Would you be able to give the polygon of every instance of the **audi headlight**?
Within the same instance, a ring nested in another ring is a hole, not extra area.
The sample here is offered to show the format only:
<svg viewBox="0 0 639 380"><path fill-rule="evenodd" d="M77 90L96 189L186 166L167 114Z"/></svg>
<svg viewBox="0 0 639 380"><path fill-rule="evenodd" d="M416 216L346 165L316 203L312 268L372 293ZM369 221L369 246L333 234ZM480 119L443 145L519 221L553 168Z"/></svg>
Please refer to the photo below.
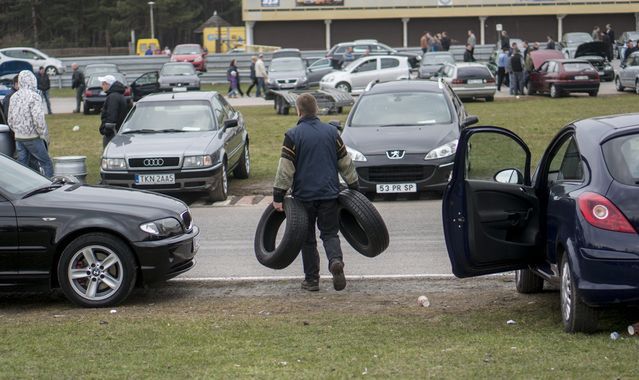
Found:
<svg viewBox="0 0 639 380"><path fill-rule="evenodd" d="M179 221L175 218L169 217L140 225L140 229L144 232L150 235L155 238L165 238L173 236L183 234L183 228Z"/></svg>
<svg viewBox="0 0 639 380"><path fill-rule="evenodd" d="M103 158L101 164L101 168L104 170L125 170L126 168L126 160L121 158Z"/></svg>
<svg viewBox="0 0 639 380"><path fill-rule="evenodd" d="M347 146L346 148L348 153L352 160L353 161L359 162L363 162L367 161L366 157L360 152Z"/></svg>
<svg viewBox="0 0 639 380"><path fill-rule="evenodd" d="M427 160L438 159L447 157L455 154L457 149L458 140L454 140L432 150L426 155L424 159Z"/></svg>
<svg viewBox="0 0 639 380"><path fill-rule="evenodd" d="M208 167L213 165L213 161L211 156L207 155L203 155L199 156L188 156L184 157L184 161L183 166L185 168L197 168Z"/></svg>

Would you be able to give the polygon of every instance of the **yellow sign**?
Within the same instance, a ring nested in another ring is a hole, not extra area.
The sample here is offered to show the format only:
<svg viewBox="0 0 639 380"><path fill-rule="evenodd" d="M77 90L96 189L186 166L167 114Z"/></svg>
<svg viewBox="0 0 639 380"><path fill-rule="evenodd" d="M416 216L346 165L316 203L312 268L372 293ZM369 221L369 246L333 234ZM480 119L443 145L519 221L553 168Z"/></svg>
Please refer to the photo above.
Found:
<svg viewBox="0 0 639 380"><path fill-rule="evenodd" d="M226 52L229 50L243 47L246 43L246 36L245 27L234 26L236 27L223 27L220 29L221 33L221 52ZM211 53L216 53L216 43L218 39L218 31L217 27L209 27L203 29L203 46Z"/></svg>

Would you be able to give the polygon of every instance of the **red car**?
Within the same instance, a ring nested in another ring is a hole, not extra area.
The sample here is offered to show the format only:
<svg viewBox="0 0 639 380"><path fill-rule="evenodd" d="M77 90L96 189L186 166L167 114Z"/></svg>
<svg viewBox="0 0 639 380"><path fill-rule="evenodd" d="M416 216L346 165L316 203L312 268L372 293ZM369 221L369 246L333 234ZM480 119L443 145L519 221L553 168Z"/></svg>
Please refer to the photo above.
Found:
<svg viewBox="0 0 639 380"><path fill-rule="evenodd" d="M176 46L173 51L170 61L173 62L189 62L193 64L196 70L203 72L207 72L206 65L206 60L207 52L203 50L201 46L197 44L182 44Z"/></svg>
<svg viewBox="0 0 639 380"><path fill-rule="evenodd" d="M553 59L545 62L537 69L531 72L528 87L528 93L531 95L537 93L549 93L551 97L556 98L568 93L577 92L583 92L587 93L591 96L597 96L599 89L599 75L597 71L588 61L563 59Z"/></svg>

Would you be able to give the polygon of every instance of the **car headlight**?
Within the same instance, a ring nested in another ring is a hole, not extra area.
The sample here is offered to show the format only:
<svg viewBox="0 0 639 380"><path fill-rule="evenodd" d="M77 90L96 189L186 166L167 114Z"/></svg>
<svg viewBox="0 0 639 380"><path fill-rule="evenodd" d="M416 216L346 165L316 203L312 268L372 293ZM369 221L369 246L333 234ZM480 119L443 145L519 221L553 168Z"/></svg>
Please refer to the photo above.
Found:
<svg viewBox="0 0 639 380"><path fill-rule="evenodd" d="M103 158L101 164L101 168L104 170L125 170L126 168L126 160L121 158Z"/></svg>
<svg viewBox="0 0 639 380"><path fill-rule="evenodd" d="M333 82L335 78L334 76L327 76L322 79L322 82Z"/></svg>
<svg viewBox="0 0 639 380"><path fill-rule="evenodd" d="M201 62L203 60L201 56L199 56L195 58L194 61L195 62Z"/></svg>
<svg viewBox="0 0 639 380"><path fill-rule="evenodd" d="M454 140L432 150L425 156L424 160L428 160L444 158L455 154L457 149L458 140Z"/></svg>
<svg viewBox="0 0 639 380"><path fill-rule="evenodd" d="M211 156L207 155L202 155L198 156L188 156L184 157L184 161L183 166L185 168L197 168L208 167L213 165L213 161Z"/></svg>
<svg viewBox="0 0 639 380"><path fill-rule="evenodd" d="M146 223L140 225L140 229L155 238L165 238L182 234L184 232L182 226L179 221L174 218L170 217Z"/></svg>
<svg viewBox="0 0 639 380"><path fill-rule="evenodd" d="M366 157L360 152L347 146L346 148L348 153L352 160L353 161L359 162L363 162L367 161Z"/></svg>

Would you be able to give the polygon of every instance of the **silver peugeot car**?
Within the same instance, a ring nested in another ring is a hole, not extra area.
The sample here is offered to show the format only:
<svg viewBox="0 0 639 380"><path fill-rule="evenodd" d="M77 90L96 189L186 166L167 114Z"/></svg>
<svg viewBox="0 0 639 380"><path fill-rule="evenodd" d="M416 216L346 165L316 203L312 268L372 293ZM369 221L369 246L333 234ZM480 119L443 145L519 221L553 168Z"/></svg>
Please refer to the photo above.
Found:
<svg viewBox="0 0 639 380"><path fill-rule="evenodd" d="M249 138L242 114L229 105L223 97L216 92L185 92L187 93L157 94L149 95L140 100L128 115L118 133L105 148L101 162L101 178L103 184L163 192L207 192L211 201L225 200L228 193L228 175L232 173L235 178L248 179L250 172Z"/></svg>

